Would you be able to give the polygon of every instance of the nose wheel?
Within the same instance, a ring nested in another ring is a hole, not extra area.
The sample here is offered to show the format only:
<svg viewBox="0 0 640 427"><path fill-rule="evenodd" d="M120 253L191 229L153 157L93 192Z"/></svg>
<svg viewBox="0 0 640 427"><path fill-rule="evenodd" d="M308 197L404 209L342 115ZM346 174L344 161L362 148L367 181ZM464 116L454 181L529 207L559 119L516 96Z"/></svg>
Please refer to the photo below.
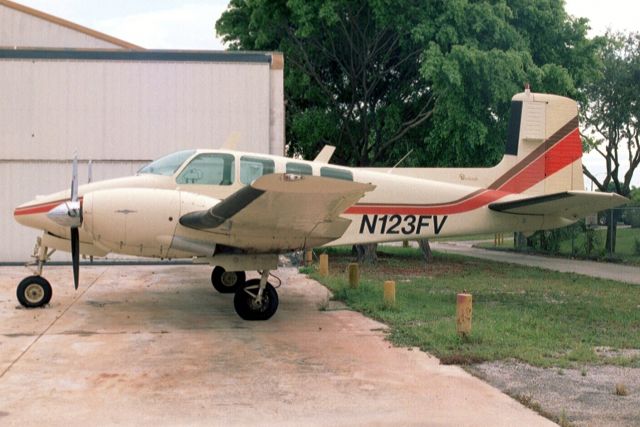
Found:
<svg viewBox="0 0 640 427"><path fill-rule="evenodd" d="M234 307L237 313L242 319L251 321L258 320L267 320L273 316L277 310L279 302L277 291L271 284L267 282L268 275L268 271L263 271L261 279L253 279L249 280L239 288L234 297Z"/></svg>
<svg viewBox="0 0 640 427"><path fill-rule="evenodd" d="M227 271L221 267L217 266L212 270L211 281L213 286L219 293L234 293L245 283L246 277L244 271Z"/></svg>
<svg viewBox="0 0 640 427"><path fill-rule="evenodd" d="M22 280L17 287L17 298L22 306L29 308L32 308L44 306L50 302L52 295L52 288L49 282L41 276L37 276L30 276Z"/></svg>

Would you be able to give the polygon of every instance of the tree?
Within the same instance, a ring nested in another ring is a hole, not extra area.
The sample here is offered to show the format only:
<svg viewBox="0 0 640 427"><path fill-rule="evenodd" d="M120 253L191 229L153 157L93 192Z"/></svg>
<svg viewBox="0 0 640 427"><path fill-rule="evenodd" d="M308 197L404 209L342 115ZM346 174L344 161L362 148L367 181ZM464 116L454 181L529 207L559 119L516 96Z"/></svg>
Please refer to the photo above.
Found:
<svg viewBox="0 0 640 427"><path fill-rule="evenodd" d="M595 151L602 156L606 166L606 175L600 180L584 166L583 169L586 176L602 191L613 191L627 198L631 193L631 183L633 175L640 164L640 103L636 89L640 86L640 33L625 34L609 32L599 40L598 61L598 71L588 83L584 91L586 102L583 106L583 119L588 131L584 138L586 151ZM612 221L608 221L606 249L611 253L615 252L616 236L616 215L611 215ZM629 168L625 173L621 170L623 157L628 162Z"/></svg>
<svg viewBox="0 0 640 427"><path fill-rule="evenodd" d="M216 30L231 49L258 50L281 50L285 56L285 90L287 101L286 134L288 153L313 157L325 143L337 146L334 162L355 166L392 165L412 150L412 155L402 164L408 166L491 166L502 157L511 97L529 81L536 90L572 95L576 93L574 84L583 80L594 50L586 37L586 20L568 18L561 0L488 0L395 0L233 0L216 25ZM371 255L370 247L358 252Z"/></svg>

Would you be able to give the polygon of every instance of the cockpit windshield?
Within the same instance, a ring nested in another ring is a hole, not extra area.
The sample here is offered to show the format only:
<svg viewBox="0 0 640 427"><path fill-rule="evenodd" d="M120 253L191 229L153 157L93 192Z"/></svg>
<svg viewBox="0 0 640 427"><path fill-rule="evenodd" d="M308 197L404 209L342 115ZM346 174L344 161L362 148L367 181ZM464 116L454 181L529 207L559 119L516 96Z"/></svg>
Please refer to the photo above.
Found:
<svg viewBox="0 0 640 427"><path fill-rule="evenodd" d="M156 160L138 170L138 174L152 174L170 176L174 174L185 161L195 153L195 150L185 150L173 153Z"/></svg>

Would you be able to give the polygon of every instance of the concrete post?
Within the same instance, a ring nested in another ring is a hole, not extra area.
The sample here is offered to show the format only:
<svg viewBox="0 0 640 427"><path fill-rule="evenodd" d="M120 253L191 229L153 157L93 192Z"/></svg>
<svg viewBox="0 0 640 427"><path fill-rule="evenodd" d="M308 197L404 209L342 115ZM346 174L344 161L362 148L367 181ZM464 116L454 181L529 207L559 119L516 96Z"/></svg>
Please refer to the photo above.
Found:
<svg viewBox="0 0 640 427"><path fill-rule="evenodd" d="M328 254L324 253L320 255L320 259L319 274L322 276L328 276L329 272L329 267Z"/></svg>
<svg viewBox="0 0 640 427"><path fill-rule="evenodd" d="M348 266L348 270L349 284L350 288L356 289L359 285L359 265L356 263L350 263Z"/></svg>
<svg viewBox="0 0 640 427"><path fill-rule="evenodd" d="M396 299L395 285L395 281L385 281L384 284L384 303L391 306L395 305Z"/></svg>
<svg viewBox="0 0 640 427"><path fill-rule="evenodd" d="M461 336L466 336L470 334L472 325L472 294L460 293L462 294L457 294L456 317L457 329L457 333Z"/></svg>

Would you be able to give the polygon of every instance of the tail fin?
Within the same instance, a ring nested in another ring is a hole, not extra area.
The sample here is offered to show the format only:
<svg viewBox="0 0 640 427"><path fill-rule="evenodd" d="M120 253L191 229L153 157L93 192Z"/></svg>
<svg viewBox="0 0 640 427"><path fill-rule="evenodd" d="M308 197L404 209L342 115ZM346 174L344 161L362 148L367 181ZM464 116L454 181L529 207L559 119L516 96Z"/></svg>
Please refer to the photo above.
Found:
<svg viewBox="0 0 640 427"><path fill-rule="evenodd" d="M555 95L532 93L528 90L512 97L511 115L508 127L505 157L495 169L505 171L488 187L497 190L534 195L550 194L564 191L584 189L582 166L582 145L578 127L578 110L576 101L568 98Z"/></svg>
<svg viewBox="0 0 640 427"><path fill-rule="evenodd" d="M497 166L490 168L396 168L390 173L419 178L490 189L499 191L537 196L584 189L582 169L582 146L578 126L578 109L575 100L555 95L536 93L527 90L512 97L511 114L508 126L506 150L503 159ZM378 170L388 172L387 168Z"/></svg>

